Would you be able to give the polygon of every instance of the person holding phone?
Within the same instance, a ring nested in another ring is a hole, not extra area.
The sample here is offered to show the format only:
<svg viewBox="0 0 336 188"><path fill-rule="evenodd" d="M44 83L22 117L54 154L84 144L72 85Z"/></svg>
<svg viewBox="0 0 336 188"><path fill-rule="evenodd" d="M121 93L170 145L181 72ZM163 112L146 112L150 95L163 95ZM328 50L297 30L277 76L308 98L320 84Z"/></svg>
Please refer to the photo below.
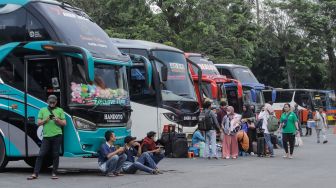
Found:
<svg viewBox="0 0 336 188"><path fill-rule="evenodd" d="M63 109L57 106L57 97L54 95L50 95L47 100L48 106L40 109L38 116L38 126L43 126L43 137L41 146L38 157L37 157L35 165L33 174L26 179L31 180L38 179L38 175L42 165L43 160L45 156L51 153L53 158L53 162L52 179L58 179L57 175L57 171L59 164L60 147L62 142L62 129L66 124L65 115Z"/></svg>
<svg viewBox="0 0 336 188"><path fill-rule="evenodd" d="M142 152L148 152L149 154L155 162L157 165L164 157L164 153L161 147L156 144L157 140L156 136L156 132L152 131L148 132L146 137L144 139L141 145Z"/></svg>
<svg viewBox="0 0 336 188"><path fill-rule="evenodd" d="M127 157L125 153L125 149L124 147L120 147L117 149L114 145L115 140L116 142L116 137L113 131L109 130L105 132L105 138L106 142L102 144L100 149L98 152L98 161L99 169L103 172L105 176L112 177L116 176L120 176L124 175L120 173L121 171L122 166L126 160Z"/></svg>

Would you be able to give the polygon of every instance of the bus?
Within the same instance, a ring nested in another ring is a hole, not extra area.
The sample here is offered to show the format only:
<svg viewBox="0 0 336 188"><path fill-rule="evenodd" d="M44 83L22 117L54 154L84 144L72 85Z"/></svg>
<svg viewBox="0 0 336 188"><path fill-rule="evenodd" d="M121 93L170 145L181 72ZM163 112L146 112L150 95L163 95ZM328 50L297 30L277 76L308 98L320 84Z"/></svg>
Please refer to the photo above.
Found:
<svg viewBox="0 0 336 188"><path fill-rule="evenodd" d="M324 107L325 110L327 115L327 119L328 125L335 125L336 121L336 100L335 91L333 90L318 90L316 94L316 91L314 97L317 105L320 106Z"/></svg>
<svg viewBox="0 0 336 188"><path fill-rule="evenodd" d="M204 100L204 99L208 99L212 102L214 107L219 107L219 103L222 101L226 101L230 106L234 106L237 111L238 112L241 107L242 91L242 87L239 81L233 79L229 79L222 75L220 75L217 69L214 65L212 61L211 61L205 56L201 54L197 53L184 53L188 61L194 63L195 65L191 64L190 69L193 79L195 83L195 88L198 98L200 106ZM236 85L237 90L233 91L234 95L231 94L231 91L227 96L226 85ZM202 77L200 78L197 73L197 68L196 64L202 70ZM198 83L201 78L202 82L201 86ZM199 89L201 87L201 93Z"/></svg>
<svg viewBox="0 0 336 188"><path fill-rule="evenodd" d="M193 86L193 82L190 74L188 64L184 56L184 52L178 49L161 44L142 40L132 40L112 38L113 44L118 47L121 52L128 54L138 54L149 60L152 68L148 70L151 74L152 82L150 87L145 86L145 76L142 75L146 72L145 67L140 64L130 67L128 71L128 75L131 103L133 109L132 120L133 124L132 129L132 135L142 139L148 131L156 131L159 138L164 131L164 128L168 125L173 125L178 126L179 130L187 134L188 139L191 138L198 122L198 116L200 112L196 94Z"/></svg>
<svg viewBox="0 0 336 188"><path fill-rule="evenodd" d="M116 144L123 144L123 138L130 134L131 123L130 119L131 111L126 68L132 64L129 56L124 55L111 43L107 34L81 10L68 4L50 0L1 0L0 5L0 169L4 169L10 160L23 160L29 165L33 167L41 145L43 127L37 127L37 116L40 109L47 106L47 97L52 94L58 97L58 105L65 110L67 123L63 130L63 142L61 154L66 157L96 157L97 151L104 139L104 133L108 130L113 130L117 138ZM51 165L52 160L44 160L43 166L47 167Z"/></svg>
<svg viewBox="0 0 336 188"><path fill-rule="evenodd" d="M260 112L262 106L264 105L265 101L263 97L262 90L266 89L265 88L265 85L260 83L248 67L240 65L230 64L215 64L218 70L221 75L225 75L228 78L239 80L241 82L243 89L243 103L246 104L253 105L255 108L255 112Z"/></svg>
<svg viewBox="0 0 336 188"><path fill-rule="evenodd" d="M283 107L285 103L289 103L293 109L295 104L298 104L298 109L302 112L300 117L299 118L303 124L306 124L308 115L308 109L312 109L313 110L321 106L325 108L326 108L326 102L328 99L326 93L324 93L320 90L310 89L274 89L270 90L264 90L263 93L265 100L274 102L273 103L273 107L276 113L277 117L280 117L282 112Z"/></svg>

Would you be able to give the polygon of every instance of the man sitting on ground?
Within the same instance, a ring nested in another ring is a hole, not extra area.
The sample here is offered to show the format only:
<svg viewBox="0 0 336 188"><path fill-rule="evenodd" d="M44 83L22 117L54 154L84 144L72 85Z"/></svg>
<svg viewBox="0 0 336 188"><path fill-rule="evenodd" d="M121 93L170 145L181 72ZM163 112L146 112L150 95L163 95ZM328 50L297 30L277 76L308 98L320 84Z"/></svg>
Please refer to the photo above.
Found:
<svg viewBox="0 0 336 188"><path fill-rule="evenodd" d="M153 131L151 131L147 133L147 137L145 137L141 146L142 150L142 152L148 152L152 158L155 162L157 165L164 157L164 155L161 151L160 147L157 146L155 142L156 142L155 136L156 138L156 133Z"/></svg>
<svg viewBox="0 0 336 188"><path fill-rule="evenodd" d="M118 148L120 149L116 149L116 147L112 144L117 140L113 131L106 131L105 134L106 143L102 144L102 145L98 153L99 154L98 161L100 170L107 176L111 177L116 176L122 176L122 174L120 173L122 165L125 161L127 156L124 152L124 148L122 147Z"/></svg>
<svg viewBox="0 0 336 188"><path fill-rule="evenodd" d="M145 152L141 154L141 148L139 143L135 141L136 137L127 136L124 141L125 143L125 153L127 157L126 161L123 165L122 170L126 173L131 174L135 174L137 170L143 171L152 174L156 175L160 173L156 165L154 160L151 157L148 152ZM136 161L135 158L137 156L139 157ZM138 151L136 148L134 147L138 147Z"/></svg>

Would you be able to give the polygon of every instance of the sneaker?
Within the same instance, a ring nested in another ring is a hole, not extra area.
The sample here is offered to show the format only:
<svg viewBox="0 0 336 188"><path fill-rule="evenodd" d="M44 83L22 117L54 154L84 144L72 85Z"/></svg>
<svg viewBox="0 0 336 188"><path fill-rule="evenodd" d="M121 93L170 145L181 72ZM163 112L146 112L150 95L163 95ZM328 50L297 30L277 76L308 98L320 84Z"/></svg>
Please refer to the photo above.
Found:
<svg viewBox="0 0 336 188"><path fill-rule="evenodd" d="M218 157L214 157L212 158L218 160Z"/></svg>
<svg viewBox="0 0 336 188"><path fill-rule="evenodd" d="M323 144L329 143L328 142L326 139L324 142L323 140Z"/></svg>
<svg viewBox="0 0 336 188"><path fill-rule="evenodd" d="M293 159L293 156L290 156L287 158L292 159Z"/></svg>
<svg viewBox="0 0 336 188"><path fill-rule="evenodd" d="M236 159L238 158L235 156L231 158Z"/></svg>
<svg viewBox="0 0 336 188"><path fill-rule="evenodd" d="M212 159L210 158L212 157L208 157L208 160Z"/></svg>
<svg viewBox="0 0 336 188"><path fill-rule="evenodd" d="M256 154L253 152L251 152L250 155L253 156Z"/></svg>
<svg viewBox="0 0 336 188"><path fill-rule="evenodd" d="M225 159L229 159L231 158L227 156L226 158L225 156Z"/></svg>

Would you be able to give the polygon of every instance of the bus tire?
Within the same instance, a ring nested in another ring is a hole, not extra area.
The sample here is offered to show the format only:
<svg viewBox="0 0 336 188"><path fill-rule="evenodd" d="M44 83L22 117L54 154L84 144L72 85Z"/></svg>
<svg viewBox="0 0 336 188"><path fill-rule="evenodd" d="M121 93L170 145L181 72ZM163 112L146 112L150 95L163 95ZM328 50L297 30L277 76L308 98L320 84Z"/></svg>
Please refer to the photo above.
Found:
<svg viewBox="0 0 336 188"><path fill-rule="evenodd" d="M8 163L8 160L6 154L6 149L4 141L1 135L0 136L0 172L4 171L4 170Z"/></svg>
<svg viewBox="0 0 336 188"><path fill-rule="evenodd" d="M47 156L43 159L43 160L41 168L41 170L45 171L46 170L51 166L52 166L52 164L53 162L51 157ZM28 157L30 158L25 158L24 160L26 164L33 168L35 167L35 165L37 157Z"/></svg>

